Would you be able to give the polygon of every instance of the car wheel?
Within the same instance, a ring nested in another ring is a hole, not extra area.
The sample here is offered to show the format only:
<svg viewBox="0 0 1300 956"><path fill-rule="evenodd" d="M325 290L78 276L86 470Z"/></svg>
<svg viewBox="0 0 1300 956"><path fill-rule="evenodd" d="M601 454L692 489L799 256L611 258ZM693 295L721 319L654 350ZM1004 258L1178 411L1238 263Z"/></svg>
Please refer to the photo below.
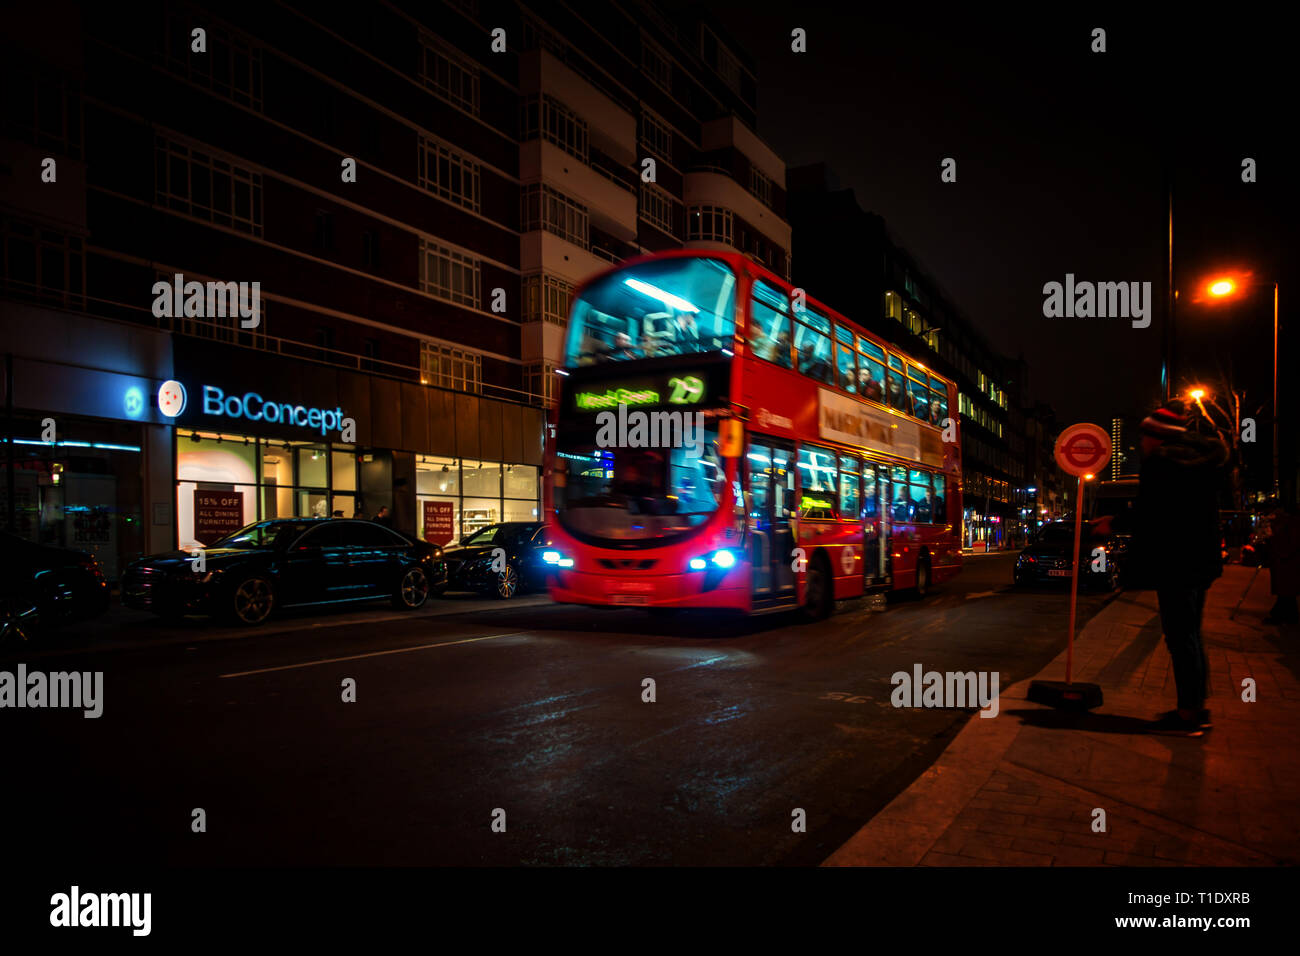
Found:
<svg viewBox="0 0 1300 956"><path fill-rule="evenodd" d="M833 611L833 583L828 561L824 554L819 553L810 564L806 573L804 602L802 606L802 613L807 621L820 621L829 617Z"/></svg>
<svg viewBox="0 0 1300 956"><path fill-rule="evenodd" d="M918 562L916 574L916 581L915 590L918 597L923 598L929 594L930 590L930 567L927 561L922 560Z"/></svg>
<svg viewBox="0 0 1300 956"><path fill-rule="evenodd" d="M494 585L493 592L498 599L507 600L512 598L518 593L520 582L518 569L513 564L507 564L504 571L498 574Z"/></svg>
<svg viewBox="0 0 1300 956"><path fill-rule="evenodd" d="M227 616L236 623L247 626L261 625L270 615L274 606L274 593L270 581L260 576L252 576L244 579L234 586L228 597Z"/></svg>
<svg viewBox="0 0 1300 956"><path fill-rule="evenodd" d="M427 576L421 567L411 567L404 572L393 595L392 602L395 607L402 610L415 610L424 605L430 593L430 588Z"/></svg>

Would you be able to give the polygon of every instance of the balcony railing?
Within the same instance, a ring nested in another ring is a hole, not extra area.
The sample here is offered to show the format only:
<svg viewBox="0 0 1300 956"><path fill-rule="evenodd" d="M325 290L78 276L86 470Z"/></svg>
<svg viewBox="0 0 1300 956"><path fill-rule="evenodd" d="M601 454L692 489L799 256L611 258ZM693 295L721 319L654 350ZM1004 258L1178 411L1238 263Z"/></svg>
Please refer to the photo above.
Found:
<svg viewBox="0 0 1300 956"><path fill-rule="evenodd" d="M151 308L80 294L76 297L87 304L85 310L65 308L48 299L66 293L10 279L0 284L0 295L7 299L12 288L18 290L12 301L75 315L86 315L100 320L130 326L146 325L173 334L231 345L368 374L376 374L405 381L421 382L421 368L266 334L259 329L241 329L236 318L221 322L195 317L186 317L182 320L195 331L173 327L179 319L154 316ZM529 391L480 382L480 392L472 393L522 404L534 404ZM444 388L434 384L425 387Z"/></svg>

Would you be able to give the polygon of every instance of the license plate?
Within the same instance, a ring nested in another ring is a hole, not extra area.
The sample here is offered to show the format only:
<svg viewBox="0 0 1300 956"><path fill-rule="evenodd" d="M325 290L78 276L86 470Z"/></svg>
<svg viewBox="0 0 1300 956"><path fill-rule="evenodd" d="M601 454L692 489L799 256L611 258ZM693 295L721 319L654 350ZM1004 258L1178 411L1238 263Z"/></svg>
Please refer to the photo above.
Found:
<svg viewBox="0 0 1300 956"><path fill-rule="evenodd" d="M1072 575L1070 570L1048 570L1048 576L1055 577L1068 577Z"/></svg>
<svg viewBox="0 0 1300 956"><path fill-rule="evenodd" d="M640 594L611 594L610 599L611 603L615 605L630 606L647 606L649 603L649 596Z"/></svg>

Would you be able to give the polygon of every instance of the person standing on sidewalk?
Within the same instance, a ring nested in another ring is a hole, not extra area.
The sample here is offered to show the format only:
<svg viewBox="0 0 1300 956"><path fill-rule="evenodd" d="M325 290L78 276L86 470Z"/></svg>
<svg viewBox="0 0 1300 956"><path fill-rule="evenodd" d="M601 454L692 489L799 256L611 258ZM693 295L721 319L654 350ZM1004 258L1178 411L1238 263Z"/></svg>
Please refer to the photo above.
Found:
<svg viewBox="0 0 1300 956"><path fill-rule="evenodd" d="M1141 424L1143 461L1140 470L1135 546L1147 581L1156 588L1162 629L1172 662L1177 692L1177 709L1162 715L1150 725L1153 733L1199 737L1212 725L1206 704L1208 676L1208 662L1201 634L1201 623L1207 589L1222 574L1219 492L1228 450L1217 434L1199 435L1188 416L1186 405L1175 398L1146 417Z"/></svg>
<svg viewBox="0 0 1300 956"><path fill-rule="evenodd" d="M1266 560L1270 572L1271 592L1277 599L1269 614L1265 619L1265 623L1294 625L1300 622L1300 610L1297 606L1297 596L1300 592L1300 519L1297 515L1295 505L1289 504L1284 506L1279 505L1270 518L1269 535L1265 540Z"/></svg>

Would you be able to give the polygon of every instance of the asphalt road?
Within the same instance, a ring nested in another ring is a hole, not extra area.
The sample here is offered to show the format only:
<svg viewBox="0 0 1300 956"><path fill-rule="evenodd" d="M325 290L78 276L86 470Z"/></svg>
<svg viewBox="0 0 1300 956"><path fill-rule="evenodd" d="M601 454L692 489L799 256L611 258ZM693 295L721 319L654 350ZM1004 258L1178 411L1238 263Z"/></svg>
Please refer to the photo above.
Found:
<svg viewBox="0 0 1300 956"><path fill-rule="evenodd" d="M1002 687L1036 673L1063 645L1068 597L1064 591L1011 591L1011 555L969 557L960 578L923 600L893 597L884 612L849 606L818 626L784 616L743 619L560 607L537 595L515 604L448 598L426 613L405 616L382 605L344 613L300 614L262 629L237 631L194 622L179 629L124 611L0 663L0 668L103 671L103 717L53 710L0 710L5 748L6 849L90 864L251 865L392 864L735 865L819 863L928 766L975 711L892 708L890 676L911 669L998 671ZM1110 596L1082 596L1079 626ZM205 810L207 832L191 832L193 809ZM790 829L795 808L806 812L807 833ZM644 678L656 681L656 702L642 702ZM341 700L347 678L356 681L355 703ZM505 833L491 827L497 809L505 811Z"/></svg>

